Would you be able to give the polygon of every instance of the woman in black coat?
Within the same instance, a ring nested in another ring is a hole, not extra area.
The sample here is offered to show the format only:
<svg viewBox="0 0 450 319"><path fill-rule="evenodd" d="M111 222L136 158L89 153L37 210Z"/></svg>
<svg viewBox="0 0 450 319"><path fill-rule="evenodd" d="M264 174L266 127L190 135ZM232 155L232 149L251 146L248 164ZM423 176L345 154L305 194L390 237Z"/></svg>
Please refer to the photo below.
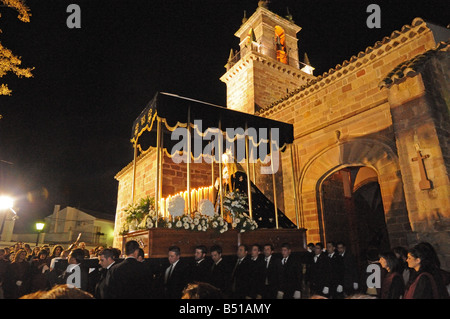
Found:
<svg viewBox="0 0 450 319"><path fill-rule="evenodd" d="M11 264L8 265L7 271L5 275L6 284L5 291L5 297L8 299L17 299L24 295L29 293L31 272L30 271L30 264L26 260L27 252L23 249L19 249L16 253L13 260Z"/></svg>
<svg viewBox="0 0 450 319"><path fill-rule="evenodd" d="M396 257L395 253L389 251L380 254L379 262L383 268L388 272L384 277L381 283L381 288L380 299L399 299L403 296L405 288L403 278L401 272L401 265L400 260Z"/></svg>
<svg viewBox="0 0 450 319"><path fill-rule="evenodd" d="M410 280L405 289L404 299L441 299L448 298L448 294L445 289L442 277L439 271L439 267L436 263L436 257L434 249L430 248L430 245L426 243L420 243L408 252L408 266L413 269Z"/></svg>

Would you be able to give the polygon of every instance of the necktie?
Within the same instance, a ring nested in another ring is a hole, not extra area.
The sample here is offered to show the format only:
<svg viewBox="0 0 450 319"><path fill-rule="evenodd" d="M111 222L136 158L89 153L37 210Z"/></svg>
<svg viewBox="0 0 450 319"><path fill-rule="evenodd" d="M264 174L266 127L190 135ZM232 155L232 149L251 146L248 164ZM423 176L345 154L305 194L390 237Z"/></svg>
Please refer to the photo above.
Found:
<svg viewBox="0 0 450 319"><path fill-rule="evenodd" d="M286 263L286 258L283 258L283 265L287 264Z"/></svg>
<svg viewBox="0 0 450 319"><path fill-rule="evenodd" d="M170 278L173 267L173 265L172 263L168 269L168 271L166 271L165 281L167 284L168 279Z"/></svg>
<svg viewBox="0 0 450 319"><path fill-rule="evenodd" d="M235 272L241 261L242 260L238 259L233 270L232 274L232 278L234 278L235 274Z"/></svg>

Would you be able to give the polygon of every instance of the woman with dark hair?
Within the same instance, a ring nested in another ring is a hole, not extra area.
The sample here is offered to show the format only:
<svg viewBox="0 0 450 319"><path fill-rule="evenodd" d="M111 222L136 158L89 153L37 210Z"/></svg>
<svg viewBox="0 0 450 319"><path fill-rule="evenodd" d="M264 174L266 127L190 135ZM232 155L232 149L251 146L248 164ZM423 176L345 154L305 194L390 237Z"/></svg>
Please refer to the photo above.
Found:
<svg viewBox="0 0 450 319"><path fill-rule="evenodd" d="M380 257L379 262L382 267L386 269L387 273L384 277L381 284L381 288L380 299L400 299L403 295L405 287L403 279L401 273L401 269L400 260L396 257L395 253L389 251L380 254L379 257Z"/></svg>
<svg viewBox="0 0 450 319"><path fill-rule="evenodd" d="M420 243L409 251L407 260L409 268L413 269L410 280L405 289L404 299L433 299L448 298L448 293L446 297L438 287L443 285L442 278L439 273L439 268L436 264L436 257L432 248L431 250L429 244Z"/></svg>
<svg viewBox="0 0 450 319"><path fill-rule="evenodd" d="M51 253L49 257L50 257L50 259L57 257L60 257L62 252L63 252L64 248L60 245L55 245L53 248Z"/></svg>
<svg viewBox="0 0 450 319"><path fill-rule="evenodd" d="M48 250L41 250L38 255L38 259L32 261L31 266L31 286L30 291L33 292L40 290L46 290L51 287L46 274L49 270L50 260L48 257Z"/></svg>
<svg viewBox="0 0 450 319"><path fill-rule="evenodd" d="M20 248L15 254L13 261L9 264L5 278L7 282L7 286L5 290L5 297L8 299L16 299L28 293L29 293L30 279L30 264L26 260L27 253L24 249Z"/></svg>
<svg viewBox="0 0 450 319"><path fill-rule="evenodd" d="M392 248L392 250L399 260L400 264L400 272L403 278L404 283L405 285L409 282L410 274L411 271L409 267L407 261L406 263L408 251L405 247L399 246Z"/></svg>

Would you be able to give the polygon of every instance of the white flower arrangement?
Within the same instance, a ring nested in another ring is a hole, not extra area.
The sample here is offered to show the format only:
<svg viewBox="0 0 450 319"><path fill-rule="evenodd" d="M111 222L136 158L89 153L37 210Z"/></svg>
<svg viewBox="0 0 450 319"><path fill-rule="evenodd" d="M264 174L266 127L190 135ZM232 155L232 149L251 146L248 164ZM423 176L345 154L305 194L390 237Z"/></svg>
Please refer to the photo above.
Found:
<svg viewBox="0 0 450 319"><path fill-rule="evenodd" d="M228 224L220 215L216 214L214 216L209 219L209 227L214 230L220 233L223 233L227 231L228 229Z"/></svg>
<svg viewBox="0 0 450 319"><path fill-rule="evenodd" d="M222 233L228 231L229 225L226 220L214 212L214 205L208 200L202 200L199 204L199 211L192 214L184 214L185 202L181 196L175 196L170 200L167 208L171 217L160 217L155 211L153 198L149 198L143 199L138 205L131 205L125 210L127 219L120 229L120 234L123 235L135 229L131 226L137 225L136 229L148 229L157 228L178 229L204 232L210 230L216 231ZM242 232L250 230L254 230L259 227L256 222L250 218L246 212L246 197L236 193L229 193L224 199L224 207L231 212L233 218L232 227Z"/></svg>
<svg viewBox="0 0 450 319"><path fill-rule="evenodd" d="M243 194L239 192L234 191L227 194L224 199L224 207L231 213L232 217L232 227L242 233L243 232L257 229L258 225L255 220L254 220L247 214L248 210L248 197Z"/></svg>
<svg viewBox="0 0 450 319"><path fill-rule="evenodd" d="M212 202L210 200L206 199L202 199L199 203L198 205L199 209L199 213L206 216L213 217L215 213L214 206Z"/></svg>
<svg viewBox="0 0 450 319"><path fill-rule="evenodd" d="M185 201L183 197L179 195L170 198L168 205L167 210L171 216L176 217L182 216L184 214L185 206Z"/></svg>
<svg viewBox="0 0 450 319"><path fill-rule="evenodd" d="M225 195L223 202L224 208L232 214L233 216L238 213L243 213L247 211L248 203L248 198L244 195L241 193L234 191Z"/></svg>
<svg viewBox="0 0 450 319"><path fill-rule="evenodd" d="M242 233L246 231L250 231L254 230L258 228L258 225L256 221L251 218L250 217L247 213L238 213L234 216L232 225L234 229L236 229L240 232Z"/></svg>

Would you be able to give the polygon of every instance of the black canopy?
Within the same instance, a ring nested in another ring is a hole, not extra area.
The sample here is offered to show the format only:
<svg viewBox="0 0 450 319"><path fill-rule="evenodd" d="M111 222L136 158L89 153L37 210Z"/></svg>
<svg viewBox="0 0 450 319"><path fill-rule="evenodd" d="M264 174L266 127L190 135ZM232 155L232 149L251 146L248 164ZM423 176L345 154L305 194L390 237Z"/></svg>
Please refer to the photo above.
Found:
<svg viewBox="0 0 450 319"><path fill-rule="evenodd" d="M164 92L158 92L133 123L131 142L139 146L142 151L156 146L157 117L161 120L163 137L162 146L169 155L173 153L172 149L180 140L173 138L172 133L178 128L186 128L189 121L192 130L192 138L200 139L208 132L218 131L219 127L223 133L230 132L239 132L238 128L242 133L247 127L251 133L250 146L261 148L262 144L268 150L267 144L272 132L272 144L282 150L288 144L293 143L293 125L233 110L220 106ZM224 140L224 151L226 141L242 141L243 135L227 134ZM191 154L194 158L198 157L199 148L195 149L191 147ZM212 140L202 139L202 150ZM257 152L260 159L264 152ZM198 125L194 126L194 123L201 123L201 127Z"/></svg>

